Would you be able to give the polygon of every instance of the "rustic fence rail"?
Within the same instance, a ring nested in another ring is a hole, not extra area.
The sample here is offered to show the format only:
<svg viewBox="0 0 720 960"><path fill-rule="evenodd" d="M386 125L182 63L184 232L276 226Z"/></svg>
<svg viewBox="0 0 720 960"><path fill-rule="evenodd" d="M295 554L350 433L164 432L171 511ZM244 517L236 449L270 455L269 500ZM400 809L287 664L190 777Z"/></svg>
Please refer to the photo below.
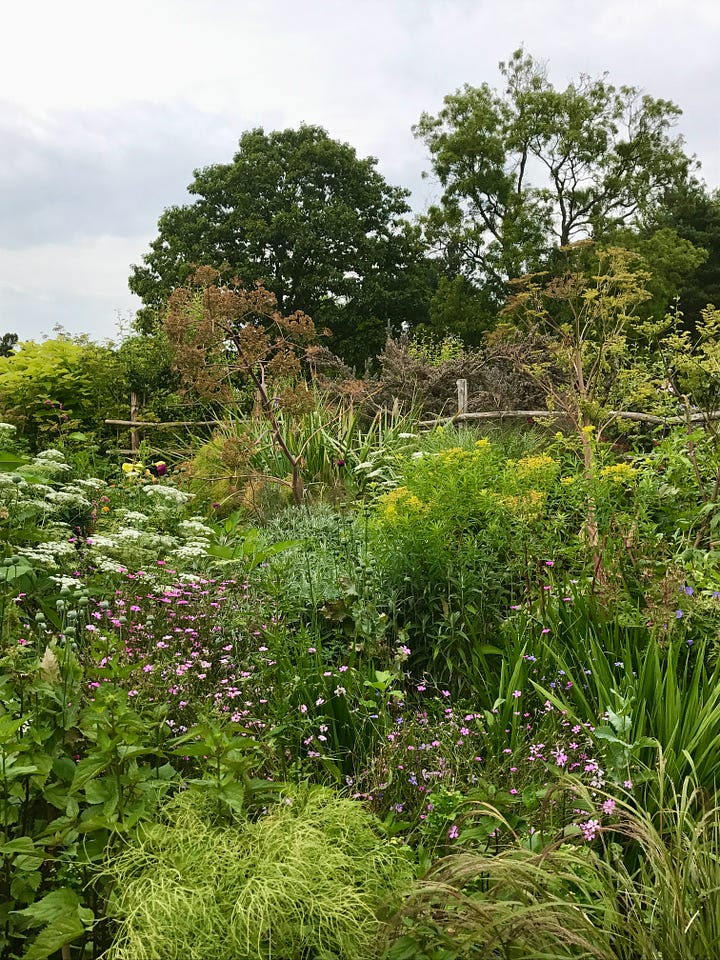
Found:
<svg viewBox="0 0 720 960"><path fill-rule="evenodd" d="M418 426L429 427L460 422L478 422L509 419L527 419L567 420L569 416L561 411L541 410L503 410L499 409L475 412L468 412L468 384L466 379L460 379L456 381L457 387L457 409L454 414L418 421ZM129 456L137 456L140 445L140 433L144 431L198 427L222 426L225 421L217 420L156 422L137 420L137 404L133 397L131 404L131 420L109 419L104 420L105 425L129 428L131 435L131 447L108 449L108 453ZM607 411L607 417L660 426L688 425L720 420L720 411L697 413L688 412L684 415L661 416L635 411ZM400 415L400 401L395 397L392 408L392 417ZM152 448L152 454L162 454L162 450ZM169 455L179 451L164 450Z"/></svg>

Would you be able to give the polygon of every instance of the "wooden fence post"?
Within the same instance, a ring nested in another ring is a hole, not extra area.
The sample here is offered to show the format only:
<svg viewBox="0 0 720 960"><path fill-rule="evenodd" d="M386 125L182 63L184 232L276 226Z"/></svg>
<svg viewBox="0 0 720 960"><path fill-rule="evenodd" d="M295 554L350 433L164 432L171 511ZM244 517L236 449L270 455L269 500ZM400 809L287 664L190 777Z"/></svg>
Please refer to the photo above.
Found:
<svg viewBox="0 0 720 960"><path fill-rule="evenodd" d="M458 416L467 414L468 410L468 394L467 379L459 379L456 381L457 387L457 412Z"/></svg>
<svg viewBox="0 0 720 960"><path fill-rule="evenodd" d="M132 391L130 399L130 421L137 421L140 409L138 392ZM140 441L139 430L134 426L130 432L130 442L131 450L135 455L139 451Z"/></svg>

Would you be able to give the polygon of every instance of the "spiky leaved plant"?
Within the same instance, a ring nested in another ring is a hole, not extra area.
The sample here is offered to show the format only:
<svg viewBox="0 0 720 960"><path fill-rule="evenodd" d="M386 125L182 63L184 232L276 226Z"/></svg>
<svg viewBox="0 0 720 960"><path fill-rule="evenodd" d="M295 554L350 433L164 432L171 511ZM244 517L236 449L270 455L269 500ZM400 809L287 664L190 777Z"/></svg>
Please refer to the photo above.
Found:
<svg viewBox="0 0 720 960"><path fill-rule="evenodd" d="M590 812L592 802L613 800L614 817L593 829L594 841L575 844L565 836L536 854L520 844L495 856L466 848L437 862L397 916L397 936L385 954L386 960L480 960L590 958L605 960L690 960L717 955L720 933L720 806L698 787L693 777L674 784L666 778L662 762L654 775L654 811L596 792L593 798L578 782L572 785L574 800Z"/></svg>

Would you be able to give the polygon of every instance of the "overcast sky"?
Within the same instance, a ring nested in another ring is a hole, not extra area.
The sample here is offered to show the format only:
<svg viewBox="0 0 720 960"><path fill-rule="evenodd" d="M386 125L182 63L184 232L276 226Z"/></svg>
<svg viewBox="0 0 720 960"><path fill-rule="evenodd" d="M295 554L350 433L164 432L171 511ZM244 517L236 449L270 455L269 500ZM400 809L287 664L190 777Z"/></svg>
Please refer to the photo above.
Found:
<svg viewBox="0 0 720 960"><path fill-rule="evenodd" d="M611 83L636 85L652 96L675 101L684 111L677 131L684 135L688 152L696 154L709 187L720 187L720 1L712 0L343 0L28 0L23 4L4 1L2 10L4 43L0 72L0 332L15 331L24 340L51 333L55 325L99 339L118 336L118 318L127 323L139 304L127 289L128 268L145 254L163 208L186 200L194 168L231 160L242 131L261 125L267 130L317 123L364 155L377 156L380 170L391 183L412 188L415 209L425 206L433 188L420 177L429 166L424 146L409 130L423 111L438 112L444 96L466 83L501 85L497 64L522 44L534 57L548 61L550 79L560 88L583 72L594 77L608 70Z"/></svg>

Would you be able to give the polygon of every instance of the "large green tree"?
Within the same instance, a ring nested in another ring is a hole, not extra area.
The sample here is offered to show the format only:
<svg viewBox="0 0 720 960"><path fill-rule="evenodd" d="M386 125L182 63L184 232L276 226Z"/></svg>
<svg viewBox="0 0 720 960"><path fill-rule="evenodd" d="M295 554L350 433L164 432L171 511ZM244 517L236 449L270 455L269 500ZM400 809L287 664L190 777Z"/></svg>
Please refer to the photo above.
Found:
<svg viewBox="0 0 720 960"><path fill-rule="evenodd" d="M442 257L448 276L462 275L483 290L489 308L505 298L507 279L547 267L556 249L583 239L606 239L622 227L636 227L669 190L686 181L694 162L684 154L682 137L672 135L680 110L673 103L643 95L634 87L614 87L605 80L582 76L561 91L552 87L543 64L519 49L500 69L506 85L501 93L487 85L465 87L446 97L438 115L424 114L413 131L430 150L433 170L443 191L439 203L430 209L425 219L426 236Z"/></svg>
<svg viewBox="0 0 720 960"><path fill-rule="evenodd" d="M377 352L384 342L387 329L424 319L427 283L418 230L408 219L407 190L389 185L376 168L374 158L359 159L353 147L330 138L326 131L314 125L268 133L258 128L243 134L232 163L211 165L196 172L188 190L196 199L192 203L167 209L159 219L158 236L140 265L133 266L129 288L141 297L145 306L139 317L141 328L150 329L172 290L184 283L198 265L220 268L226 280L236 277L249 289L259 280L274 294L283 315L302 310L332 333L331 347L345 359L358 363Z"/></svg>
<svg viewBox="0 0 720 960"><path fill-rule="evenodd" d="M684 242L704 251L706 255L694 264L694 269L685 272L678 279L676 292L679 308L685 320L691 327L699 320L702 309L709 305L720 306L720 191L709 192L703 183L693 179L686 184L668 194L648 225L647 233L673 231Z"/></svg>

